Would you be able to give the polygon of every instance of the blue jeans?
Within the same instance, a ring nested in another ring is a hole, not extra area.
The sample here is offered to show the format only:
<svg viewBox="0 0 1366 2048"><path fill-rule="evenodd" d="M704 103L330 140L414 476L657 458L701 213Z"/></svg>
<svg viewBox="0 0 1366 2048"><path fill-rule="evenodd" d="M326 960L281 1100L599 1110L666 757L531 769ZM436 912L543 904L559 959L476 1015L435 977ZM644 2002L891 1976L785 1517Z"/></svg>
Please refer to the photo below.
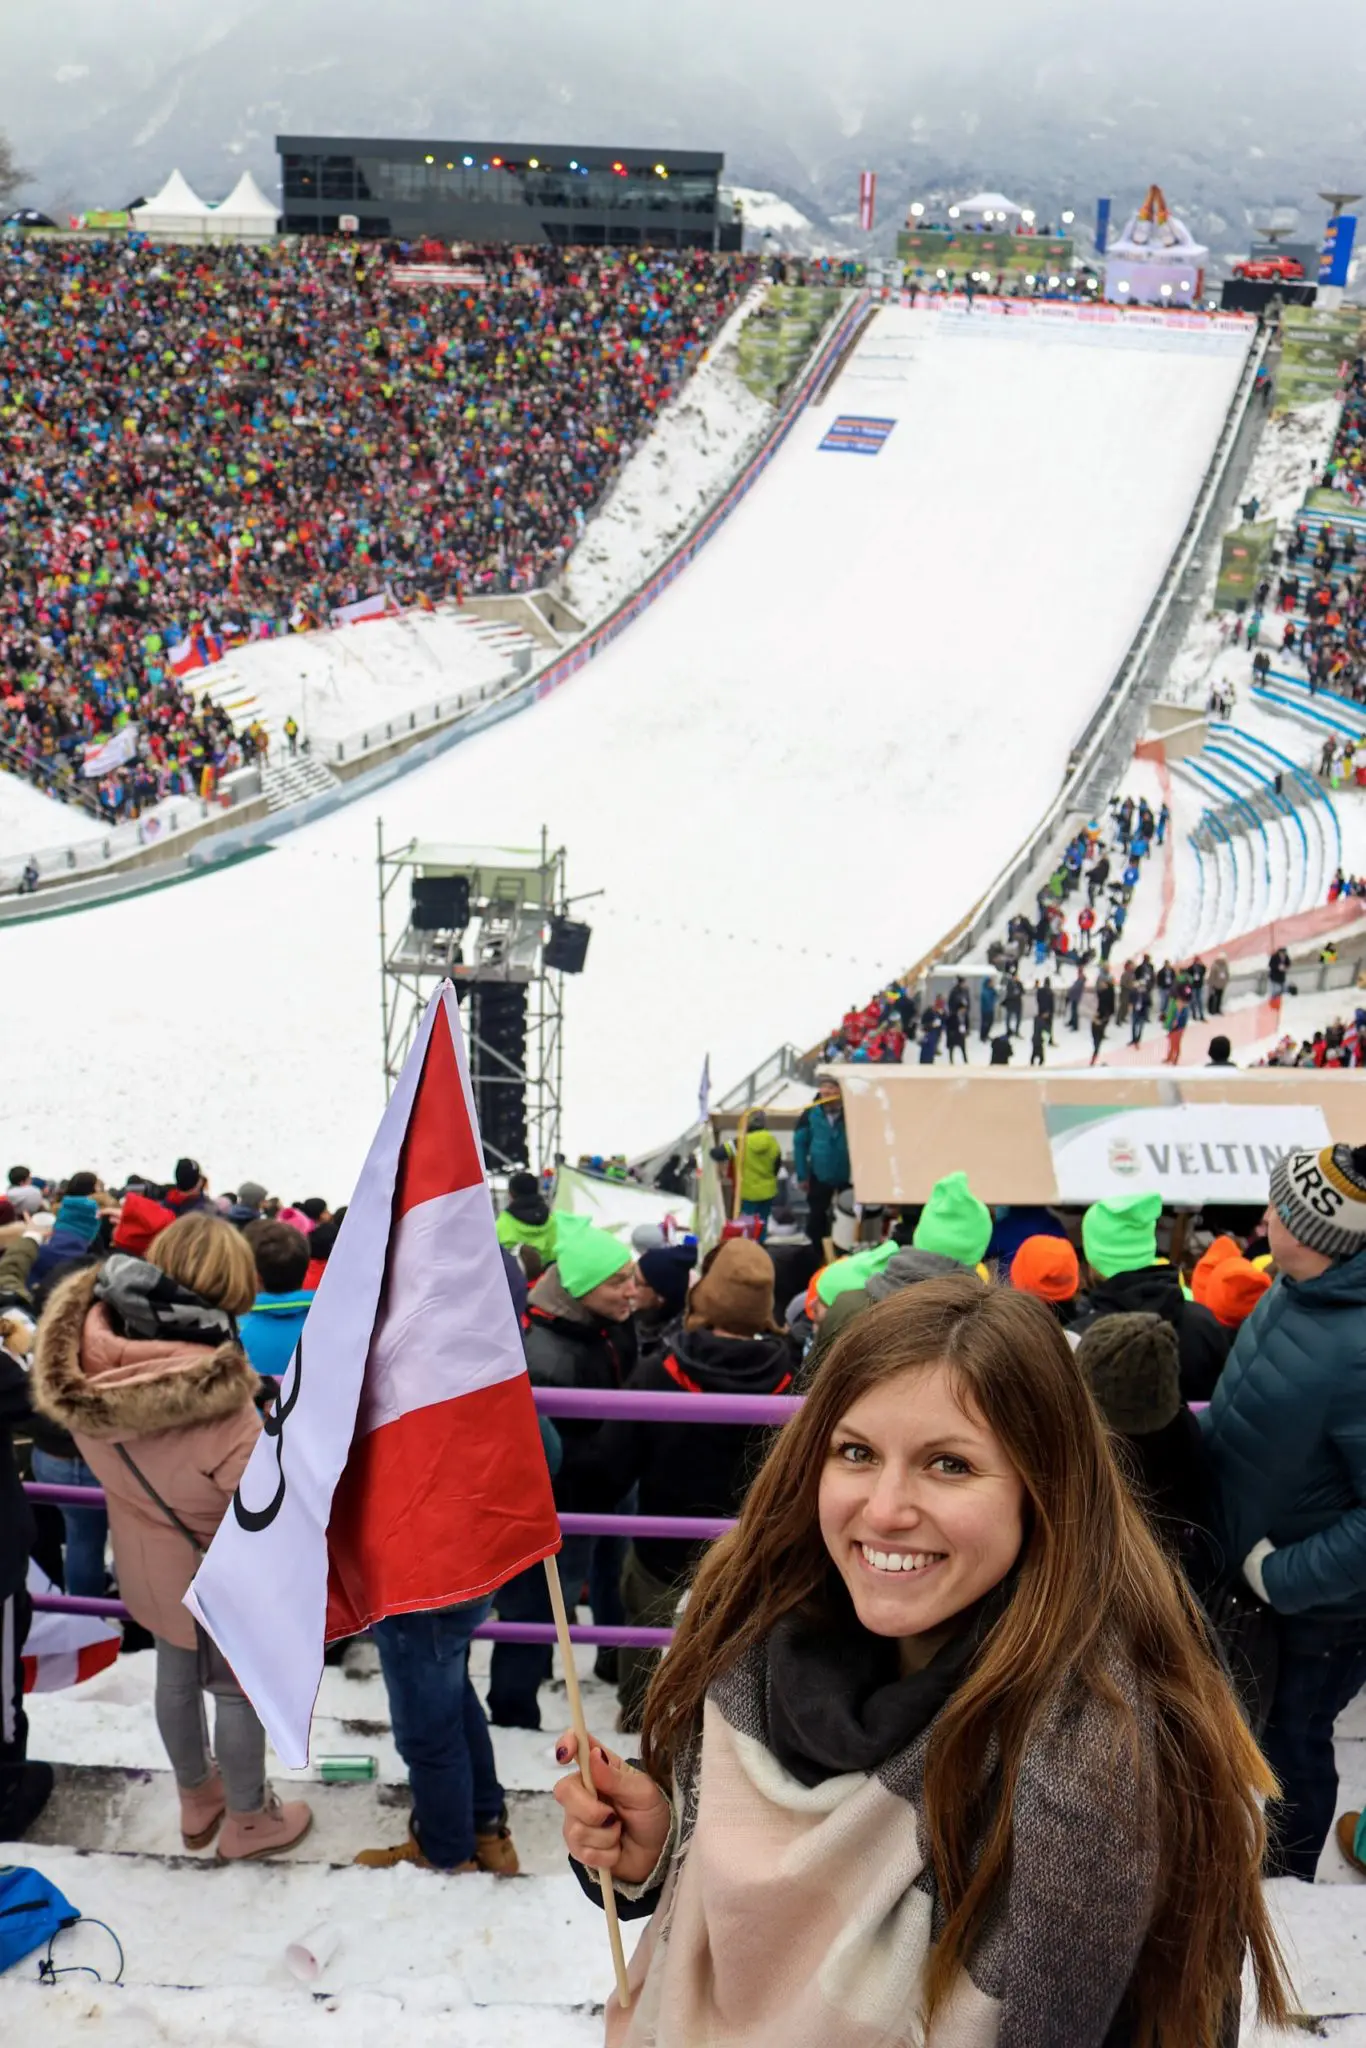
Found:
<svg viewBox="0 0 1366 2048"><path fill-rule="evenodd" d="M101 1505L90 1509L62 1507L65 1540L65 1590L69 1595L102 1598L106 1589L105 1549L108 1530L107 1514ZM32 1474L36 1483L99 1488L99 1481L81 1457L60 1457L35 1446L32 1452Z"/></svg>
<svg viewBox="0 0 1366 2048"><path fill-rule="evenodd" d="M469 1676L469 1644L474 1630L486 1619L492 1602L486 1598L437 1611L389 1616L372 1625L389 1700L395 1742L407 1768L413 1795L413 1833L429 1862L448 1870L474 1859L476 1831L490 1831L501 1818L506 1800L497 1776L488 1722Z"/></svg>
<svg viewBox="0 0 1366 2048"><path fill-rule="evenodd" d="M1333 1735L1336 1718L1366 1684L1366 1617L1336 1621L1289 1616L1280 1621L1278 1676L1262 1747L1282 1786L1282 1798L1267 1807L1267 1821L1272 1840L1267 1867L1270 1875L1289 1875L1311 1884L1336 1811L1338 1780Z"/></svg>

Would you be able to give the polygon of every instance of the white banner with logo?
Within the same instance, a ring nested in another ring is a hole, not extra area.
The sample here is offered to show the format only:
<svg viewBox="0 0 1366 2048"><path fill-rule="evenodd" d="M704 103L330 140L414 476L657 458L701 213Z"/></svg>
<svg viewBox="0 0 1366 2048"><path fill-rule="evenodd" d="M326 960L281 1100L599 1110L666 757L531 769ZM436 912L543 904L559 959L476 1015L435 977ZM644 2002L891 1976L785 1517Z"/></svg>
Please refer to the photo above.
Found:
<svg viewBox="0 0 1366 2048"><path fill-rule="evenodd" d="M131 724L122 728L104 743L85 752L81 773L85 777L94 777L106 774L134 759L137 753L138 727Z"/></svg>
<svg viewBox="0 0 1366 2048"><path fill-rule="evenodd" d="M1265 1203L1270 1173L1286 1151L1321 1147L1332 1141L1322 1110L1316 1106L1189 1103L1168 1106L1091 1108L1067 1105L1045 1105L1044 1112L1060 1202L1085 1203L1129 1193L1158 1192L1166 1202L1192 1206L1207 1201Z"/></svg>

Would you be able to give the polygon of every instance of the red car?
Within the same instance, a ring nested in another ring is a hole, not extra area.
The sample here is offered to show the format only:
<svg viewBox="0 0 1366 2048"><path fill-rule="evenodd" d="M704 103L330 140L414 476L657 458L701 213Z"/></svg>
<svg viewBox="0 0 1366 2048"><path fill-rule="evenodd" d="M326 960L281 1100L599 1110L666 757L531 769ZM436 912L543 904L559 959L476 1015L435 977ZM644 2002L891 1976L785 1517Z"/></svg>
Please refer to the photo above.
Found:
<svg viewBox="0 0 1366 2048"><path fill-rule="evenodd" d="M1299 260L1288 255L1279 254L1273 256L1250 259L1234 266L1234 277L1250 281L1302 281L1305 275L1304 268Z"/></svg>

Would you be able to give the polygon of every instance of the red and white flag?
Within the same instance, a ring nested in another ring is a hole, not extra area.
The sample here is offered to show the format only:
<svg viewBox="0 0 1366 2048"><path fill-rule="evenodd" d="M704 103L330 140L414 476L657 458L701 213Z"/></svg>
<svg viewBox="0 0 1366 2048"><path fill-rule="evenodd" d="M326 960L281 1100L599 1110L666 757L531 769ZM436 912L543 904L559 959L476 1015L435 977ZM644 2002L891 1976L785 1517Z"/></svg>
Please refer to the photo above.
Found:
<svg viewBox="0 0 1366 2048"><path fill-rule="evenodd" d="M382 618L396 610L388 589L372 594L351 604L333 609L330 614L330 623L333 629Z"/></svg>
<svg viewBox="0 0 1366 2048"><path fill-rule="evenodd" d="M90 1678L116 1661L122 1645L122 1630L117 1622L105 1618L57 1611L34 1610L22 1655L24 1693L66 1689ZM36 1562L30 1559L27 1572L27 1588L30 1596L49 1595L58 1590Z"/></svg>
<svg viewBox="0 0 1366 2048"><path fill-rule="evenodd" d="M861 230L866 233L872 232L874 224L876 188L876 173L872 171L864 171L860 174L859 187L859 220Z"/></svg>
<svg viewBox="0 0 1366 2048"><path fill-rule="evenodd" d="M436 1609L480 1597L559 1549L560 1533L518 1328L496 1239L453 986L447 981L430 1003L373 1145L272 1414L185 1602L226 1656L286 1764L303 1765L325 1641L351 1635L386 1614Z"/></svg>
<svg viewBox="0 0 1366 2048"><path fill-rule="evenodd" d="M167 649L167 658L172 671L180 678L208 666L207 653L193 635L189 635Z"/></svg>

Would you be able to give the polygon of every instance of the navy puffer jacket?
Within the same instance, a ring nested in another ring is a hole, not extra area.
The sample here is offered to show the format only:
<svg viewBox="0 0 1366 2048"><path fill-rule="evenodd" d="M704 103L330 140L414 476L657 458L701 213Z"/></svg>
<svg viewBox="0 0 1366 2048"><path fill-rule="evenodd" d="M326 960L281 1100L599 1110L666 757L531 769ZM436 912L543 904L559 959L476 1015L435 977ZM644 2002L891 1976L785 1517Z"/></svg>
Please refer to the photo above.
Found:
<svg viewBox="0 0 1366 2048"><path fill-rule="evenodd" d="M1202 1421L1216 1478L1220 1524L1230 1566L1236 1573L1255 1544L1266 1537L1277 1547L1262 1568L1272 1606L1280 1612L1341 1618L1366 1616L1366 1254L1365 1250L1309 1281L1280 1278L1242 1327Z"/></svg>

